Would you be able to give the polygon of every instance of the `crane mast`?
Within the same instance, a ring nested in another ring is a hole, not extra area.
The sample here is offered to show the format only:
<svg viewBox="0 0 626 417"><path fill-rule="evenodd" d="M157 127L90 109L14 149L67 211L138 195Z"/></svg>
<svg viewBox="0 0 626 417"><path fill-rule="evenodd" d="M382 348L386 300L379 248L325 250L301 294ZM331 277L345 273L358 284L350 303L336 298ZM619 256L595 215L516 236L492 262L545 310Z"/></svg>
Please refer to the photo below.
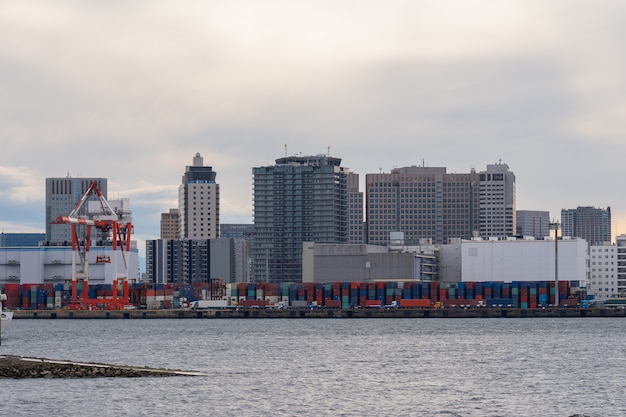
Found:
<svg viewBox="0 0 626 417"><path fill-rule="evenodd" d="M121 208L116 210L104 197L96 181L92 181L87 190L70 213L66 216L58 216L53 224L71 224L72 248L72 301L69 308L76 309L91 309L102 303L106 309L121 309L128 301L129 256L131 245L131 236L133 229L131 213ZM90 299L88 295L89 269L89 257L92 226L101 231L103 238L110 242L113 251L112 262L111 257L105 256L97 257L96 263L111 263L115 276L112 285L112 298L106 298ZM100 210L83 215L81 211L92 194L97 196ZM121 251L124 269L121 274L118 267L117 249ZM81 245L77 227L85 227L84 240ZM78 294L78 282L83 282L83 295ZM120 288L123 293L120 297Z"/></svg>

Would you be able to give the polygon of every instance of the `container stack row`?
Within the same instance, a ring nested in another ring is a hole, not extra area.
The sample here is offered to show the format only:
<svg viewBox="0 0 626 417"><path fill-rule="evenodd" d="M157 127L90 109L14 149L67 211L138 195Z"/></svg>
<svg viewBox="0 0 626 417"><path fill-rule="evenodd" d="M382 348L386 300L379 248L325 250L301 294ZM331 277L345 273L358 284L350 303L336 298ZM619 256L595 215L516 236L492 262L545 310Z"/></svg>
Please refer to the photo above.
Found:
<svg viewBox="0 0 626 417"><path fill-rule="evenodd" d="M179 284L130 284L130 304L151 309L184 307L195 301L202 300L221 301L215 306L241 306L245 307L275 305L298 307L324 306L331 308L356 308L394 306L409 308L422 307L469 307L478 306L495 307L536 308L555 304L557 297L561 306L575 306L588 297L578 281L559 281L557 287L553 281L473 282L446 283L413 281L378 281L374 282L338 282L322 284L306 283L235 283L216 286L209 283ZM67 307L71 300L71 282L60 284L0 284L0 290L7 295L6 309L57 309ZM115 290L111 284L89 285L88 292L90 299L110 298ZM82 284L78 283L78 294L83 294Z"/></svg>

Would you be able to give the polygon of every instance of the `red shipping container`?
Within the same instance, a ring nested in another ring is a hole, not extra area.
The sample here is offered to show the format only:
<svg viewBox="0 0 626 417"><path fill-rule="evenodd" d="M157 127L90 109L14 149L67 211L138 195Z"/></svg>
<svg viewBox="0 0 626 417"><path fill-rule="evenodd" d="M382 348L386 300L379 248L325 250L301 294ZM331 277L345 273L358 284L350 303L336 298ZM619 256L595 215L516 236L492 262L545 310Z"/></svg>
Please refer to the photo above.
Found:
<svg viewBox="0 0 626 417"><path fill-rule="evenodd" d="M327 299L329 300L325 300L325 306L328 308L341 308L341 301L339 300L333 300Z"/></svg>
<svg viewBox="0 0 626 417"><path fill-rule="evenodd" d="M402 299L398 302L400 302L400 307L403 308L430 308L431 306L431 301L428 299Z"/></svg>

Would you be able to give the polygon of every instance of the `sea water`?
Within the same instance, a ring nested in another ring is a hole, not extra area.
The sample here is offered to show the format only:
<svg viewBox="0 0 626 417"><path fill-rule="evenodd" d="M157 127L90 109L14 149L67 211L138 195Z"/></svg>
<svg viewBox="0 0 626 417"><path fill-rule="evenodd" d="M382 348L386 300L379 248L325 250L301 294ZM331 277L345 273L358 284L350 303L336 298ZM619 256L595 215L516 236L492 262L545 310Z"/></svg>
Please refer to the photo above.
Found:
<svg viewBox="0 0 626 417"><path fill-rule="evenodd" d="M626 416L626 387L622 376L626 361L626 318L542 318L500 319L162 319L126 320L14 320L2 339L0 354L201 371L207 376L79 379L0 379L0 416L431 416L570 416L576 414L591 416Z"/></svg>

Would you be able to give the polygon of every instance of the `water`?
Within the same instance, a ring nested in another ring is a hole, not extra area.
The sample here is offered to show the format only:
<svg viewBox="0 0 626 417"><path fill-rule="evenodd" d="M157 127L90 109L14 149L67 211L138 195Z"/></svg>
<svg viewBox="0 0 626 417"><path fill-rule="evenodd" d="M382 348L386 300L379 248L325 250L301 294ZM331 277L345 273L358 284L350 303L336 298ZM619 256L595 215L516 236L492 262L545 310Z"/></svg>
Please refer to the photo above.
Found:
<svg viewBox="0 0 626 417"><path fill-rule="evenodd" d="M0 380L0 416L123 416L361 416L569 416L577 413L593 416L626 416L625 386L622 380L626 356L625 318L525 319L281 319L85 320L14 320L3 338L0 353L40 357L202 371L209 375L201 377Z"/></svg>

